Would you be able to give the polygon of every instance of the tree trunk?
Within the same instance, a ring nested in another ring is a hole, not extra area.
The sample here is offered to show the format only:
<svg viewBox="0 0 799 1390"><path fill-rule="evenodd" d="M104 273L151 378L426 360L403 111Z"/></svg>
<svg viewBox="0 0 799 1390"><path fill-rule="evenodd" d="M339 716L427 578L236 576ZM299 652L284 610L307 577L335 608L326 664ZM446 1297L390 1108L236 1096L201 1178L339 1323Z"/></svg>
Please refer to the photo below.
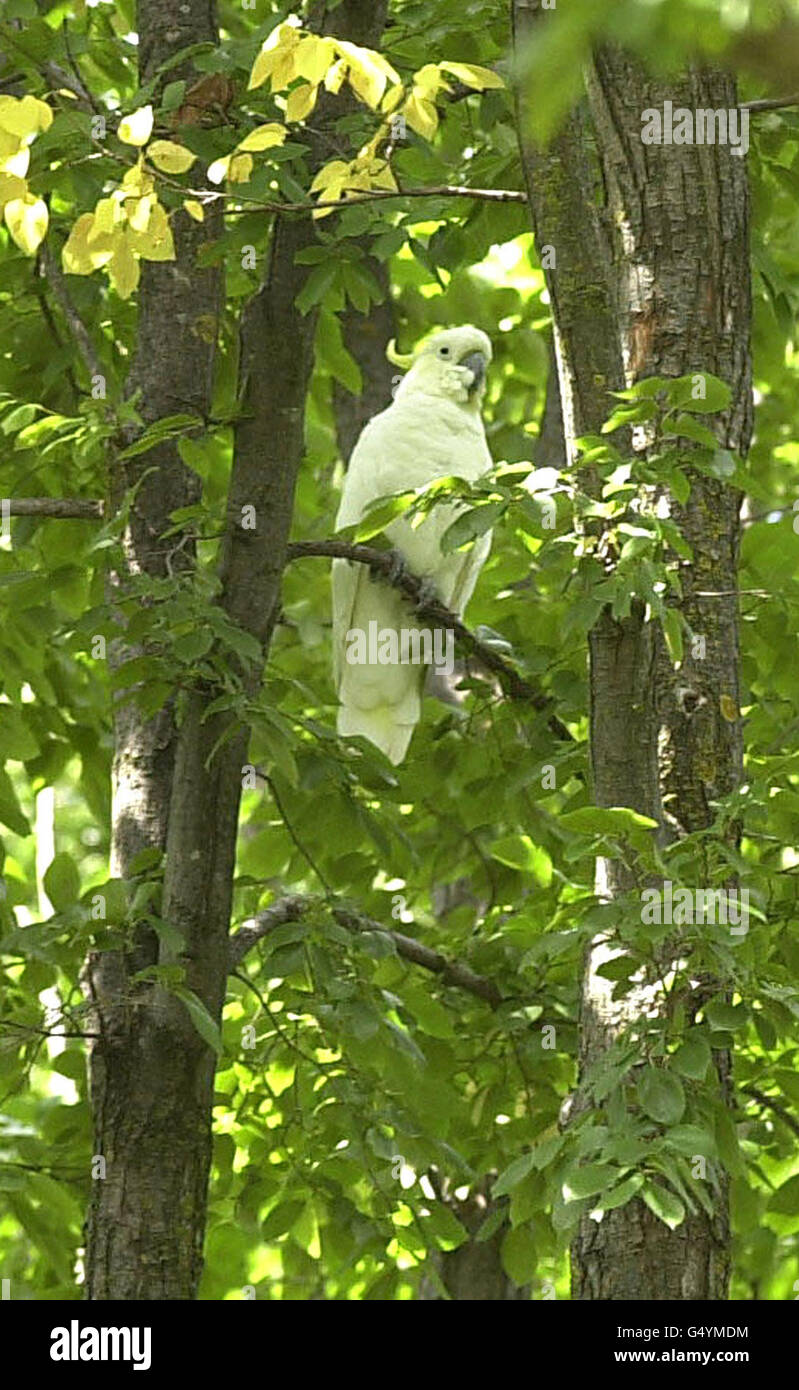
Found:
<svg viewBox="0 0 799 1390"><path fill-rule="evenodd" d="M176 1299L188 1296L199 1276L209 1145L208 1129L194 1077L198 1065L199 1039L184 1009L178 1037L156 1024L147 990L130 978L158 960L158 939L150 928L133 922L129 951L96 953L87 961L86 981L101 1038L91 1050L90 1074L96 1153L105 1159L105 1177L94 1182L88 1223L86 1295L90 1299ZM196 268L198 246L219 231L220 219L212 214L201 227L181 212L173 220L176 262L142 264L136 358L129 389L141 391L139 410L146 423L176 413L209 414L221 286L221 272ZM165 850L177 739L174 699L150 719L127 696L115 700L111 874L129 881L134 860L143 849ZM127 462L111 461L110 499L117 505L128 489L141 483L124 538L125 570L110 577L111 601L125 597L139 573L160 580L191 565L191 548L160 540L173 510L198 501L199 481L183 464L174 443L168 442ZM209 0L139 0L140 80L148 80L165 59L196 41L217 42L215 19ZM123 619L111 657L112 667L144 650L125 642ZM191 65L182 65L170 77L190 76Z"/></svg>
<svg viewBox="0 0 799 1390"><path fill-rule="evenodd" d="M555 246L558 266L547 273L555 325L567 447L572 458L577 436L597 431L612 407L606 392L650 375L674 376L709 370L732 386L732 404L714 426L721 446L745 454L752 424L749 343L748 199L745 166L728 147L646 146L641 142L641 112L671 99L676 106L732 108L737 100L732 79L716 72L692 73L667 87L650 80L633 62L617 52L602 51L587 79L595 146L583 110L575 112L545 153L533 148L525 126L525 100L518 102L523 161L538 246ZM711 803L734 789L741 769L736 583L739 493L691 469L691 496L685 509L670 498L670 513L693 548L693 560L681 563L682 609L694 632L707 637L704 661L687 652L679 673L670 665L658 627L646 621L640 604L621 622L606 610L591 633L591 746L595 804L630 807L658 821L665 841L711 824ZM638 1198L607 1214L600 1223L584 1216L571 1250L574 1299L711 1300L727 1297L729 1234L726 1188L722 1180L711 1218L700 1212L672 1232ZM595 972L608 955L604 933L587 953L581 1015L580 1076L649 1010L666 1008L662 994L638 987L614 1001L611 982ZM597 864L597 896L609 906L635 887L631 871L614 858ZM515 0L516 41L525 40L537 6ZM720 1097L727 1097L729 1058L717 1057ZM605 189L605 205L598 211L593 194L596 186ZM572 1117L589 1103L579 1090Z"/></svg>

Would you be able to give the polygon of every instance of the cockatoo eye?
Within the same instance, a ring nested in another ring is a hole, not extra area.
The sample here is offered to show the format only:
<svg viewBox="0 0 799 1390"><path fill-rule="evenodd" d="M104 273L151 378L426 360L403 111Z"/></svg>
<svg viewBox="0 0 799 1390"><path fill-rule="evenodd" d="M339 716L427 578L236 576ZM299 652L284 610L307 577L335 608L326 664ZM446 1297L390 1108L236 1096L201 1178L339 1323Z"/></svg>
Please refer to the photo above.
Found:
<svg viewBox="0 0 799 1390"><path fill-rule="evenodd" d="M446 346L439 347L439 355L443 357L448 357L450 354L450 348Z"/></svg>

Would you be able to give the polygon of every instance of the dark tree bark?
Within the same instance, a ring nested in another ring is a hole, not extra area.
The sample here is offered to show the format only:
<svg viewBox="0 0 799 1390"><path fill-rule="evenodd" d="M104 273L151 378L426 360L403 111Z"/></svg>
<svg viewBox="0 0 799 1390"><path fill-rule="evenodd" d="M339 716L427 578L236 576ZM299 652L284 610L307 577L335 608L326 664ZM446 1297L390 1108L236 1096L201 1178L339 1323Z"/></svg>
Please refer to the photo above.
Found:
<svg viewBox="0 0 799 1390"><path fill-rule="evenodd" d="M174 1299L188 1296L199 1276L209 1142L196 1077L200 1041L184 1009L171 1030L160 1024L151 993L130 983L135 972L158 961L158 941L152 930L133 923L129 952L101 952L87 961L86 982L101 1038L92 1049L90 1071L96 1152L105 1158L106 1176L94 1184L88 1224L86 1294L89 1299ZM201 227L181 212L174 220L175 262L142 264L136 358L129 389L141 391L139 410L146 424L172 413L209 414L221 286L220 271L198 269L195 256L201 244L219 231L219 218L212 214ZM149 720L128 697L115 701L111 874L128 880L134 859L142 850L166 848L177 739L174 700ZM169 442L126 462L111 459L110 499L116 505L129 488L140 485L124 539L125 569L110 576L111 600L123 598L138 573L160 579L187 571L193 556L184 536L162 541L172 511L198 500L198 479L183 465L174 442ZM147 81L165 59L196 40L217 42L215 18L210 0L139 0L140 78ZM121 618L120 635L111 654L112 667L144 650L126 643ZM190 65L170 73L170 77L190 76Z"/></svg>
<svg viewBox="0 0 799 1390"><path fill-rule="evenodd" d="M731 108L737 101L733 80L717 72L691 73L666 89L620 53L602 51L587 79L592 125L584 108L575 111L547 151L535 150L527 133L524 95L518 100L522 155L537 244L555 246L558 265L546 274L554 313L565 434L570 457L579 434L596 432L612 406L607 391L647 376L710 371L732 385L732 404L714 425L721 445L745 454L751 429L750 304L748 260L748 197L745 166L728 147L642 145L641 112L671 98L677 106ZM712 822L711 801L732 791L741 774L741 733L738 711L738 643L736 591L739 495L715 480L691 470L691 497L685 509L670 499L670 512L693 548L693 560L681 562L682 610L694 630L708 639L703 661L687 653L681 671L673 671L657 626L646 622L640 604L621 622L605 612L590 635L593 797L600 806L628 806L659 821L662 840L683 836ZM583 1218L572 1248L573 1296L578 1299L726 1299L729 1267L729 1221L723 1180L712 1217L690 1215L673 1233L636 1199L598 1222ZM587 953L581 1015L580 1077L620 1033L654 1008L666 1008L662 995L641 987L614 1001L611 982L595 973L608 953L603 935ZM596 893L610 905L635 887L631 871L617 860L599 860ZM516 42L528 39L539 7L535 0L514 0ZM727 1099L729 1058L717 1057L719 1096ZM589 1103L578 1088L572 1118ZM695 693L687 705L678 686ZM597 206L596 188L604 190L604 202Z"/></svg>
<svg viewBox="0 0 799 1390"><path fill-rule="evenodd" d="M395 321L386 266L371 255L366 257L365 266L372 274L383 292L383 302L372 305L368 317L349 307L341 317L343 343L360 367L363 389L359 395L351 393L338 383L334 383L334 400L339 448L342 459L347 463L364 425L374 416L390 404L392 387L395 370L385 356L386 345L395 334ZM368 251L368 244L363 242L364 251Z"/></svg>

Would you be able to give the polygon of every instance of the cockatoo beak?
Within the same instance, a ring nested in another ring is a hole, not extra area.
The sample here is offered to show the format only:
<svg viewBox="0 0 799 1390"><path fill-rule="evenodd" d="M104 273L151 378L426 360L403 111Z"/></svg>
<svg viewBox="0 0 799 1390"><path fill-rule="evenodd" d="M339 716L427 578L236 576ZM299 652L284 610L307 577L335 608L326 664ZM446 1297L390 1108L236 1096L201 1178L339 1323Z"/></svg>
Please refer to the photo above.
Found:
<svg viewBox="0 0 799 1390"><path fill-rule="evenodd" d="M459 365L468 368L472 373L472 381L468 387L468 395L472 397L478 391L485 379L487 364L486 356L481 351L473 351L460 360Z"/></svg>

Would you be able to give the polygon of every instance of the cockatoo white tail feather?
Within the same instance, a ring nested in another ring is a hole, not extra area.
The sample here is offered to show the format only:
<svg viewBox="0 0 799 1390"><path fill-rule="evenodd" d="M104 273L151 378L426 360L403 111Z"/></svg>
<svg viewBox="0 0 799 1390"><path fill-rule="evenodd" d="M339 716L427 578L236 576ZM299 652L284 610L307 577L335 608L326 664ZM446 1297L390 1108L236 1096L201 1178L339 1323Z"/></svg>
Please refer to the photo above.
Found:
<svg viewBox="0 0 799 1390"><path fill-rule="evenodd" d="M336 520L337 531L359 522L379 497L422 488L439 477L457 476L473 482L492 468L480 411L492 346L486 334L470 325L438 332L419 348L389 407L366 424L352 454ZM420 717L424 666L392 660L379 662L372 643L371 660L351 661L354 648L348 641L348 634L369 632L396 633L399 651L401 632L417 630L421 624L395 587L372 579L365 566L335 559L332 573L334 672L340 704L337 725L341 737L362 735L380 748L394 765L402 761ZM386 535L414 575L429 582L445 605L462 617L490 548L490 533L478 538L466 552L442 553L440 541L463 505L437 505L415 528L401 515L384 528Z"/></svg>

